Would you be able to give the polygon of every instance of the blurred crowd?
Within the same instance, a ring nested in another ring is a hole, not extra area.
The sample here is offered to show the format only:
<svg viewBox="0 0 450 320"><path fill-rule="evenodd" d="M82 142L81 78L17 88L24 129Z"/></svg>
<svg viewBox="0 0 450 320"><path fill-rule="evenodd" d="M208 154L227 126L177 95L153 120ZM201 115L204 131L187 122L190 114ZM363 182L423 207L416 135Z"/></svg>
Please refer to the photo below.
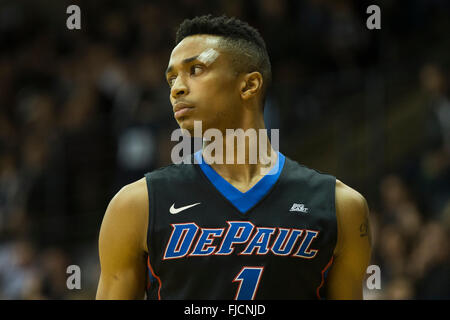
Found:
<svg viewBox="0 0 450 320"><path fill-rule="evenodd" d="M426 64L420 70L419 77L422 88L427 97L428 118L424 120L424 146L418 156L405 160L394 172L386 173L380 180L377 200L371 208L371 221L375 238L373 262L381 267L382 283L387 285L381 292L366 291L367 297L387 299L450 299L450 139L450 102L448 77L438 65Z"/></svg>
<svg viewBox="0 0 450 320"><path fill-rule="evenodd" d="M267 100L265 115L268 128L281 128L281 151L301 162L291 151L307 131L317 130L326 118L337 114L335 105L348 95L363 92L364 75L389 71L408 76L409 82L402 84L401 90L420 91L425 101L423 107L427 116L421 128L411 126L408 130L423 132L423 142L417 145L414 158L406 154L392 166L380 166L370 175L378 178L364 190L370 207L374 248L372 263L380 266L382 277L381 290L364 290L367 299L421 299L450 298L450 261L448 244L450 227L450 109L447 32L450 3L444 0L400 1L378 1L382 11L382 30L370 31L366 28L366 8L373 2L344 0L263 0L241 1L237 0L117 1L23 1L0 2L0 299L90 299L94 297L99 274L97 242L101 221L108 202L122 186L142 177L145 172L170 163L171 132L177 127L172 115L164 74L174 41L176 27L186 18L209 13L240 17L258 29L266 42L272 63L274 83ZM82 271L82 290L68 290L66 268L72 264L79 265ZM66 8L71 4L78 4L81 10L82 30L68 30ZM342 117L350 117L360 109L358 105L349 107ZM339 172L339 178L345 181L353 172ZM323 150L317 150L317 157L323 157ZM363 187L352 185L358 191Z"/></svg>

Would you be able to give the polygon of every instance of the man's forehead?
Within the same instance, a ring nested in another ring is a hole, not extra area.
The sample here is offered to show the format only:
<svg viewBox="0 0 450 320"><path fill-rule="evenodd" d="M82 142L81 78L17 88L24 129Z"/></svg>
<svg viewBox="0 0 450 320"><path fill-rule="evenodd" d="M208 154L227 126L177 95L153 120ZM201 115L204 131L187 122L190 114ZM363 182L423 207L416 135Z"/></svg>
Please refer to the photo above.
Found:
<svg viewBox="0 0 450 320"><path fill-rule="evenodd" d="M178 62L184 59L188 58L202 54L205 50L212 49L219 50L219 43L222 37L210 35L194 35L185 38L174 48L171 55L169 64Z"/></svg>

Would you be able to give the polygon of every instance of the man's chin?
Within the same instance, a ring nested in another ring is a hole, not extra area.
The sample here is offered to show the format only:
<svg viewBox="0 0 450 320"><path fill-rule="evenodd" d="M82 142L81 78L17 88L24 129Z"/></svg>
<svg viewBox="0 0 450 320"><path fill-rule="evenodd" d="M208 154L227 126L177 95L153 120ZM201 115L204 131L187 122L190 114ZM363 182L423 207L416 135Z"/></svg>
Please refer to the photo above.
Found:
<svg viewBox="0 0 450 320"><path fill-rule="evenodd" d="M194 130L194 120L190 118L182 118L177 121L180 128L181 129L188 131L191 137L194 137L195 133L197 133L196 131L200 132L202 130ZM196 123L201 121L195 120L196 122ZM200 135L201 137L201 132ZM198 124L197 125L198 127Z"/></svg>
<svg viewBox="0 0 450 320"><path fill-rule="evenodd" d="M205 132L209 129L218 129L214 127L210 128L211 124L207 122L203 122L202 120L190 118L182 118L177 120L178 124L181 129L186 130L188 131L191 137L200 138L202 138Z"/></svg>

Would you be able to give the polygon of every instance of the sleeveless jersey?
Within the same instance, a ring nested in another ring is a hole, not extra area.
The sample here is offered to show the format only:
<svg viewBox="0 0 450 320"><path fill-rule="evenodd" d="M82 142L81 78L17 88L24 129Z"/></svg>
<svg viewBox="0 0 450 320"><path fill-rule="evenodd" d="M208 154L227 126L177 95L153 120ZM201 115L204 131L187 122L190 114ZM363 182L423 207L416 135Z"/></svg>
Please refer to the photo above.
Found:
<svg viewBox="0 0 450 320"><path fill-rule="evenodd" d="M148 255L148 270L147 299L199 299L203 300L260 299L323 299L326 274L333 261L333 253L337 239L337 225L335 209L335 193L336 177L308 168L278 153L277 163L269 174L265 175L255 186L245 193L240 192L218 174L207 164L174 164L145 174L149 199L149 219L147 235ZM200 151L190 159L202 159Z"/></svg>

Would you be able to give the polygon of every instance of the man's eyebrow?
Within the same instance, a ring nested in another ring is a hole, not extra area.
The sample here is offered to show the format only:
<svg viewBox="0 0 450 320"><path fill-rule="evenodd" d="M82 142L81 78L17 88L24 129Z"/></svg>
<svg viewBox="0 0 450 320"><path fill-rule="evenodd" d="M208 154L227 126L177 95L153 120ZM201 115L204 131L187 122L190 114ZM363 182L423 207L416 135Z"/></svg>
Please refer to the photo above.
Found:
<svg viewBox="0 0 450 320"><path fill-rule="evenodd" d="M198 55L188 58L185 59L180 63L185 64L186 64L191 62L195 60L200 56ZM169 66L166 71L165 73L166 75L172 71L173 70L173 66Z"/></svg>

